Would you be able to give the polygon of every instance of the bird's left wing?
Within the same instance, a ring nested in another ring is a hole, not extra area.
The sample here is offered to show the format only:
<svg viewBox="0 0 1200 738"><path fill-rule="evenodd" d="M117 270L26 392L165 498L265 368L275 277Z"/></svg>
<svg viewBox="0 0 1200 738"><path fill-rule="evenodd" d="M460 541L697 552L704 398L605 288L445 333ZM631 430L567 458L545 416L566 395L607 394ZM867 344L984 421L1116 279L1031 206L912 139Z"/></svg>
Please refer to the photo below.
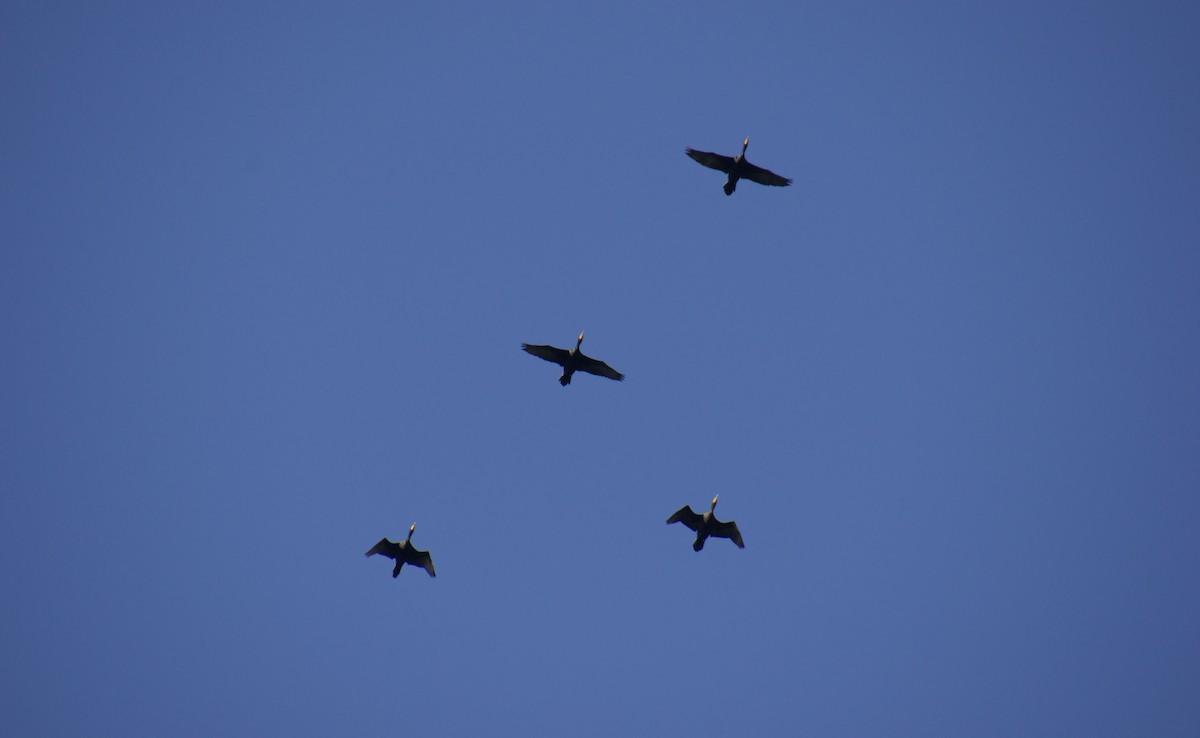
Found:
<svg viewBox="0 0 1200 738"><path fill-rule="evenodd" d="M521 348L528 353L561 366L565 364L570 354L567 350L545 345L533 345L522 343Z"/></svg>
<svg viewBox="0 0 1200 738"><path fill-rule="evenodd" d="M430 555L428 551L413 550L410 563L425 569L430 577L436 577L435 569Z"/></svg>
<svg viewBox="0 0 1200 738"><path fill-rule="evenodd" d="M734 163L734 159L723 155L686 148L685 153L691 158L704 166L728 173Z"/></svg>
<svg viewBox="0 0 1200 738"><path fill-rule="evenodd" d="M625 376L615 370L604 362L588 357L580 357L581 362L578 367L578 370L619 381L623 381Z"/></svg>
<svg viewBox="0 0 1200 738"><path fill-rule="evenodd" d="M758 183L763 185L780 186L787 186L791 184L793 180L785 178L770 171L744 161L741 177Z"/></svg>
<svg viewBox="0 0 1200 738"><path fill-rule="evenodd" d="M713 528L709 534L713 536L731 539L739 548L745 548L744 543L740 532L735 522L732 521L724 522L715 521Z"/></svg>

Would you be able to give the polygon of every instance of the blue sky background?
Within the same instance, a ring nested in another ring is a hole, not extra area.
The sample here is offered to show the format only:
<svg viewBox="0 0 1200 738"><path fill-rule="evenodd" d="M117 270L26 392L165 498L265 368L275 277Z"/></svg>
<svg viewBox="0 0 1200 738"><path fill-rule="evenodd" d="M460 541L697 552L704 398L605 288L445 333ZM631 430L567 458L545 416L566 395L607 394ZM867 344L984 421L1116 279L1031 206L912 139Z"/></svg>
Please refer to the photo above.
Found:
<svg viewBox="0 0 1200 738"><path fill-rule="evenodd" d="M0 733L7 735L456 735L1195 736L1200 725L1200 13L1192 3L720 3L602 4L10 3L0 6L0 488ZM732 154L747 135L750 160L796 180L788 190L745 184L726 199L722 176L685 158L684 146ZM561 389L556 368L519 351L521 341L568 346L582 328L585 350L629 375L623 384L583 375ZM717 540L693 554L689 531L662 522L682 504L702 507L717 492L719 517L739 522L747 549ZM413 521L439 578L361 556L381 536L400 539Z"/></svg>

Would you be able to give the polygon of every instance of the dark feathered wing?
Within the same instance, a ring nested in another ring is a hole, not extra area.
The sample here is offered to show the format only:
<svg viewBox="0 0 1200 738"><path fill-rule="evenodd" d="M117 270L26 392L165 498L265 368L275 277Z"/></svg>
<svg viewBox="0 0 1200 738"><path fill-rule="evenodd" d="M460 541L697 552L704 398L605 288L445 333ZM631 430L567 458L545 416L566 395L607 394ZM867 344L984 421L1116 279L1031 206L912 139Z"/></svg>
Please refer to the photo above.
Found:
<svg viewBox="0 0 1200 738"><path fill-rule="evenodd" d="M734 164L735 159L725 156L710 152L698 151L687 147L685 151L688 156L704 166L728 173L730 169Z"/></svg>
<svg viewBox="0 0 1200 738"><path fill-rule="evenodd" d="M409 559L409 563L424 568L431 577L436 577L436 572L430 555L428 551L423 551L412 549Z"/></svg>
<svg viewBox="0 0 1200 738"><path fill-rule="evenodd" d="M759 167L748 162L744 162L740 176L763 185L778 186L787 186L791 184L792 180L780 176L768 170Z"/></svg>
<svg viewBox="0 0 1200 738"><path fill-rule="evenodd" d="M569 351L550 346L542 345L533 345L522 343L521 348L526 352L535 356L559 365L564 366L568 359L569 355Z"/></svg>
<svg viewBox="0 0 1200 738"><path fill-rule="evenodd" d="M714 520L710 533L711 536L726 538L730 539L740 548L745 548L744 543L741 535L736 523L732 521L722 522Z"/></svg>
<svg viewBox="0 0 1200 738"><path fill-rule="evenodd" d="M604 362L584 356L578 356L579 360L577 370L623 382L625 376L615 370Z"/></svg>
<svg viewBox="0 0 1200 738"><path fill-rule="evenodd" d="M672 524L678 522L682 522L685 526L694 531L698 529L703 520L703 516L695 513L689 506L685 506L670 516L666 521L667 524Z"/></svg>
<svg viewBox="0 0 1200 738"><path fill-rule="evenodd" d="M401 549L400 545L385 538L383 538L368 551L364 556L370 556L376 554L380 554L392 559L396 559Z"/></svg>

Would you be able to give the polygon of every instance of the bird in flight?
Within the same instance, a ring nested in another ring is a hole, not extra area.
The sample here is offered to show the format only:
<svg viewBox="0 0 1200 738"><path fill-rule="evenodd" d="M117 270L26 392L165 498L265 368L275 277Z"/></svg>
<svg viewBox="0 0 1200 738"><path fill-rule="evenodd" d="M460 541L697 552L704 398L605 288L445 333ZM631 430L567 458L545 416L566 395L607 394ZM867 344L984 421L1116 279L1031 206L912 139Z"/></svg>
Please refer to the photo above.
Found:
<svg viewBox="0 0 1200 738"><path fill-rule="evenodd" d="M727 196L734 192L739 179L747 179L763 185L780 186L789 186L793 181L747 162L745 153L748 143L748 137L744 140L741 153L733 157L686 148L685 153L694 160L707 167L727 173L728 178L723 190Z"/></svg>
<svg viewBox="0 0 1200 738"><path fill-rule="evenodd" d="M695 512L687 504L668 518L666 524L681 522L690 529L696 532L696 539L693 545L693 549L698 552L704 547L705 541L710 536L730 539L740 548L745 548L741 533L734 521L723 522L716 519L714 511L719 495L714 497L711 503L710 510L702 515Z"/></svg>
<svg viewBox="0 0 1200 738"><path fill-rule="evenodd" d="M391 577L396 578L406 563L424 568L431 578L437 575L429 552L416 549L411 543L411 538L415 530L415 523L410 526L408 535L404 542L397 543L389 540L385 537L372 547L365 555L368 557L375 554L379 554L395 560L395 565Z"/></svg>
<svg viewBox="0 0 1200 738"><path fill-rule="evenodd" d="M615 370L606 363L587 356L582 353L580 346L584 338L584 333L580 332L575 348L567 350L545 345L534 345L522 343L521 348L528 353L545 360L563 366L563 373L559 380L562 386L569 385L574 372L581 371L619 381L623 381L625 376Z"/></svg>

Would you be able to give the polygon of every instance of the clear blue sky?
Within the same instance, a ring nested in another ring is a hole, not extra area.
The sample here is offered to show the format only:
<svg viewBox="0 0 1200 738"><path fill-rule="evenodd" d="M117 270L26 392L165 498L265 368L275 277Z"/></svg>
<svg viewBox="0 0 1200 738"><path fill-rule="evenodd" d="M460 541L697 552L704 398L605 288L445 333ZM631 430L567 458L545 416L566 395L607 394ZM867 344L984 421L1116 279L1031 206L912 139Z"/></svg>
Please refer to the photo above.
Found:
<svg viewBox="0 0 1200 738"><path fill-rule="evenodd" d="M985 736L1195 736L1200 729L1200 15L1193 3L393 3L9 3L0 8L0 734L16 736L640 735ZM722 176L685 158L685 146L733 154L748 135L750 160L796 180L787 190L745 183L727 199ZM568 346L583 329L585 350L629 375L624 384L582 375L561 389L556 368L520 351L521 341ZM740 523L746 550L716 539L696 555L688 532L663 520L684 503L701 509L718 492L720 517ZM361 554L381 537L402 538L411 522L439 568L436 579Z"/></svg>

